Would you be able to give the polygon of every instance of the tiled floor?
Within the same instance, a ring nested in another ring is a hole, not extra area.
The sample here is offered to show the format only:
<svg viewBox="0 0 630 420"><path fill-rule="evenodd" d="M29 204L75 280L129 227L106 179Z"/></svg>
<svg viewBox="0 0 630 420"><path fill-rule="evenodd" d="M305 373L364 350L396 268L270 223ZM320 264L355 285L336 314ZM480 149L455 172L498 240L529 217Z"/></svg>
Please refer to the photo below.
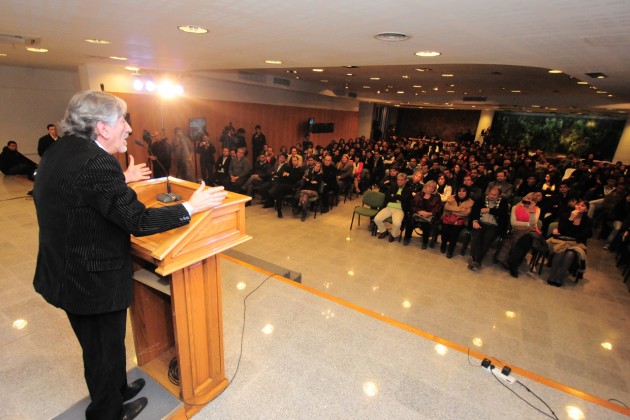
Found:
<svg viewBox="0 0 630 420"><path fill-rule="evenodd" d="M448 261L437 249L421 250L416 238L409 247L370 237L366 221L348 231L352 210L359 202L356 198L326 214L302 223L285 212L284 220L255 204L248 208L247 231L254 238L236 249L301 273L304 284L422 330L603 399L616 399L630 405L630 340L627 333L630 321L630 296L608 253L603 252L598 241L590 242L589 267L582 282L559 289L548 286L543 279L522 272L519 280L488 264L479 274L466 271L466 258L458 256ZM450 350L445 358L435 359L434 343L274 280L265 285L248 300L248 321L239 376L221 397L197 415L203 418L543 418L495 383L487 384L462 353ZM63 313L47 305L31 288L37 245L37 225L32 202L22 197L32 184L25 180L0 176L0 335L0 354L5 362L0 369L0 392L5 396L0 418L43 419L59 414L86 395L78 347ZM239 351L243 296L265 277L228 262L224 263L224 317L227 376L232 377ZM571 404L580 407L589 419L617 418L617 414L528 380L528 385L550 403L560 418L569 418L564 406ZM355 391L369 381L377 388L378 398L367 397L364 391ZM275 324L274 338L259 334L263 324ZM244 280L253 285L237 293L235 284ZM27 319L28 325L22 329L12 327L16 319ZM133 347L128 339L129 366L134 366ZM602 342L612 343L612 350L603 349Z"/></svg>

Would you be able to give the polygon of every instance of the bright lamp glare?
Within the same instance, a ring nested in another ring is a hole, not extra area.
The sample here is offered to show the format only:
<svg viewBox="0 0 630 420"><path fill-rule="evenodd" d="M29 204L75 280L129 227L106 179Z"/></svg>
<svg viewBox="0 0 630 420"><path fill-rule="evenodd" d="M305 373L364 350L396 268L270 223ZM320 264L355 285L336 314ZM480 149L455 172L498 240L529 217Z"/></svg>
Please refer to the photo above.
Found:
<svg viewBox="0 0 630 420"><path fill-rule="evenodd" d="M154 92L157 88L157 85L152 81L147 81L145 85L146 90L150 92Z"/></svg>
<svg viewBox="0 0 630 420"><path fill-rule="evenodd" d="M133 81L133 87L135 90L140 91L144 88L144 84L142 80L140 79L136 79L134 80Z"/></svg>
<svg viewBox="0 0 630 420"><path fill-rule="evenodd" d="M169 80L165 80L159 84L159 93L162 97L167 98L172 98L179 95L183 94L183 86L175 84Z"/></svg>

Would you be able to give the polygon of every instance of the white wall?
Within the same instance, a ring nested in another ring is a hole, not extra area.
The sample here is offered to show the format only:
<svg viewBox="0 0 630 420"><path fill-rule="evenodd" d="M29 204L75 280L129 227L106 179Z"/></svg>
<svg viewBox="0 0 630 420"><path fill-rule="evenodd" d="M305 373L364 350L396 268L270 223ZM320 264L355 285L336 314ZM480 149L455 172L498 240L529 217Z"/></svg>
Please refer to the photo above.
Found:
<svg viewBox="0 0 630 420"><path fill-rule="evenodd" d="M50 123L59 123L70 99L80 88L78 73L74 71L61 71L45 70L17 67L0 66L0 146L4 147L9 139L18 142L18 150L38 163L37 146L38 139L47 133L46 125Z"/></svg>

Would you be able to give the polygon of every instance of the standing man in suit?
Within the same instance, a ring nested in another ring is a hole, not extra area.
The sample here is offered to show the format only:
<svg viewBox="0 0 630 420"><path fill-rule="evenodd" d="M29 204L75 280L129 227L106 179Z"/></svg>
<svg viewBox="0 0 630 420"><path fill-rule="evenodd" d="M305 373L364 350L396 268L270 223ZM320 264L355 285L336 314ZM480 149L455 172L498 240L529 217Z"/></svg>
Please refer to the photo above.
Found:
<svg viewBox="0 0 630 420"><path fill-rule="evenodd" d="M47 149L52 144L59 139L57 132L57 128L55 124L48 124L47 127L48 133L39 139L38 144L38 153L41 158Z"/></svg>
<svg viewBox="0 0 630 420"><path fill-rule="evenodd" d="M125 339L127 310L132 300L132 268L130 234L137 236L149 235L189 224L192 214L220 205L226 195L222 188L204 189L204 183L186 203L160 208L146 208L127 183L148 179L150 171L145 164L135 165L133 157L129 155L129 166L124 173L114 154L126 152L126 139L132 130L124 118L127 111L126 102L112 95L97 90L77 93L70 101L63 120L64 137L48 150L41 161L40 172L34 187L34 196L39 226L39 250L34 281L35 290L49 303L64 310L83 351L84 373L91 400L85 414L87 419L133 419L142 411L148 402L145 396L123 405L137 395L145 384L142 378L129 385L127 381Z"/></svg>

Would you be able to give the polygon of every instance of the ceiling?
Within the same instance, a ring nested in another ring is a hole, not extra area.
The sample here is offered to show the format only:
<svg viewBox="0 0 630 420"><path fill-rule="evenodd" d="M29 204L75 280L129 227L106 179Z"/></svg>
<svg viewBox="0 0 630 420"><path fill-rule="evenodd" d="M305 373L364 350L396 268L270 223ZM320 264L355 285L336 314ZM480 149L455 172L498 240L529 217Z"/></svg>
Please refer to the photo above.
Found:
<svg viewBox="0 0 630 420"><path fill-rule="evenodd" d="M0 57L0 65L58 69L74 69L83 64L137 66L144 72L165 72L192 77L212 77L217 72L242 70L283 79L312 83L314 90L330 95L356 97L360 100L406 106L469 109L505 109L517 111L604 114L625 117L630 110L630 0L530 0L526 1L494 0L444 0L433 2L414 0L367 1L361 0L320 0L311 2L268 0L152 0L80 0L1 0L0 34L33 39L36 47L49 49L47 53L27 52L24 45L0 36ZM409 35L406 41L390 42L374 39L381 32L397 32ZM210 30L206 35L189 34L177 30L180 25L200 26ZM437 51L442 54L432 58L415 56L417 51ZM87 38L111 41L106 46L84 42ZM594 79L585 74L602 72L608 78ZM109 56L127 57L128 61L116 62ZM269 59L280 60L282 64L265 64ZM550 69L562 70L561 74L549 74ZM313 68L325 70L317 74Z"/></svg>

